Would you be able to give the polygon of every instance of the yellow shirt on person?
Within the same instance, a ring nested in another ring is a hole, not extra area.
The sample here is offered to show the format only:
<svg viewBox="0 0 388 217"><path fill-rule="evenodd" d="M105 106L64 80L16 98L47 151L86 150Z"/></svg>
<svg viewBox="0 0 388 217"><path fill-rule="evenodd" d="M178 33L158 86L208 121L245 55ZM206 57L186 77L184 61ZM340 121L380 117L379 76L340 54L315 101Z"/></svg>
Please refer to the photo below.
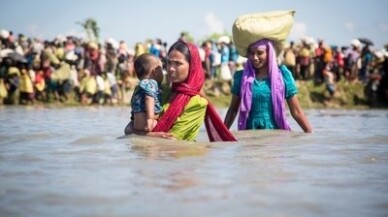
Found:
<svg viewBox="0 0 388 217"><path fill-rule="evenodd" d="M207 99L199 95L191 97L191 98L185 107L181 115L177 119L173 125L169 132L176 138L179 140L193 141L196 139L204 120L208 103ZM168 102L163 105L163 111L166 111L170 105Z"/></svg>
<svg viewBox="0 0 388 217"><path fill-rule="evenodd" d="M28 74L26 73L22 73L21 77L20 75L20 79L19 88L20 92L31 93L33 93L33 84Z"/></svg>
<svg viewBox="0 0 388 217"><path fill-rule="evenodd" d="M97 85L95 77L89 75L81 79L80 86L80 92L82 93L86 93L92 95L94 95L97 91Z"/></svg>

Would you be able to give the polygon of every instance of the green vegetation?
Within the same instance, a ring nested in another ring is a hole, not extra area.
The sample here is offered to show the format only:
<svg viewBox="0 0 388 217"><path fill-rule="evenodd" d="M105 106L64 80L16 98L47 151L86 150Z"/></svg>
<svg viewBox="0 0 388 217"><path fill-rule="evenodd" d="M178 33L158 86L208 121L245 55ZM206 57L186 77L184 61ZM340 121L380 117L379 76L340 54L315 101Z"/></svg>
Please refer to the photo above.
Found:
<svg viewBox="0 0 388 217"><path fill-rule="evenodd" d="M369 107L364 92L364 85L360 83L350 83L342 81L338 82L336 86L336 92L332 98L326 90L325 84L315 85L313 81L298 81L297 84L299 91L298 98L303 108L357 108L361 109Z"/></svg>
<svg viewBox="0 0 388 217"><path fill-rule="evenodd" d="M332 98L326 90L325 84L316 85L313 81L295 81L299 91L297 96L302 107L308 109L319 108L332 109L330 108L345 109L358 109L381 108L388 108L388 104L373 104L368 98L365 93L365 86L360 83L349 83L342 81L338 82L336 88L336 92ZM230 85L228 82L223 82L216 80L206 80L203 90L206 96L213 105L219 108L224 108L229 106L231 98ZM34 105L44 105L50 107L55 107L89 106L87 105L82 105L72 91L69 95L67 101L62 98L58 101L51 95L48 102L44 102L36 100ZM125 91L124 97L130 97L133 90L129 89ZM15 104L19 104L18 101L19 94L17 93L12 97ZM126 103L118 103L114 106L128 106Z"/></svg>
<svg viewBox="0 0 388 217"><path fill-rule="evenodd" d="M89 18L82 22L77 22L77 24L81 25L83 28L86 34L87 34L88 40L89 41L99 42L100 29L97 22L94 18Z"/></svg>
<svg viewBox="0 0 388 217"><path fill-rule="evenodd" d="M316 85L313 81L297 81L296 83L299 90L298 97L300 103L303 108L330 108L353 109L366 109L371 108L370 103L367 99L364 90L364 85L360 83L349 83L342 81L338 82L336 88L336 94L331 98L330 95L326 90L325 84L320 84ZM231 98L229 85L218 81L207 81L205 87L205 92L210 101L217 107L225 107L229 106L230 100Z"/></svg>

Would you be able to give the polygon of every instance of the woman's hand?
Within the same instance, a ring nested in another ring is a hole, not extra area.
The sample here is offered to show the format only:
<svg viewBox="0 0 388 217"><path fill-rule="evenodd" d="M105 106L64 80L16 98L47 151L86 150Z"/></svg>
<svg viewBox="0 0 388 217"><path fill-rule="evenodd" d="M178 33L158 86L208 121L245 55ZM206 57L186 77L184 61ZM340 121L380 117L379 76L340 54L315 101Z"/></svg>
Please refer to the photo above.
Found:
<svg viewBox="0 0 388 217"><path fill-rule="evenodd" d="M174 140L176 139L172 134L167 132L168 133L164 132L149 132L145 135L149 136L162 138L169 139L174 139Z"/></svg>
<svg viewBox="0 0 388 217"><path fill-rule="evenodd" d="M230 105L227 111L227 113L224 120L224 123L229 130L231 127L238 113L239 108L241 100L240 97L236 96L237 95L232 95L232 97Z"/></svg>
<svg viewBox="0 0 388 217"><path fill-rule="evenodd" d="M147 119L147 122L144 130L147 132L151 132L154 128L156 126L157 122L155 119Z"/></svg>
<svg viewBox="0 0 388 217"><path fill-rule="evenodd" d="M165 132L149 132L134 130L133 127L133 123L131 122L129 122L125 128L124 131L125 135L129 135L132 134L148 136L163 138L168 139L176 139L171 133Z"/></svg>
<svg viewBox="0 0 388 217"><path fill-rule="evenodd" d="M306 134L307 133L312 133L313 131L313 129L307 118L304 113L303 110L300 105L297 96L293 96L293 97L287 100L287 102L289 106L290 112L292 116L300 126Z"/></svg>

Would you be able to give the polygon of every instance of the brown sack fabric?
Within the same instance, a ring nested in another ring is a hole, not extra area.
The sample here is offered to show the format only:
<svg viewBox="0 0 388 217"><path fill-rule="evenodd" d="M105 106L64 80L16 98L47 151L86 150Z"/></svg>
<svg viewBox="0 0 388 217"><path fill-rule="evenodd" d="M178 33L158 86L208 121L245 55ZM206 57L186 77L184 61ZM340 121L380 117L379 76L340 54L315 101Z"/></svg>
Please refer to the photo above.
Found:
<svg viewBox="0 0 388 217"><path fill-rule="evenodd" d="M261 39L265 38L273 41L276 52L278 56L282 50L284 45L293 25L295 10L285 10L283 11L273 11L260 13L248 14L240 16L234 22L232 30L233 34L233 39L236 47L238 51L241 56L246 57L247 55L247 49L249 45Z"/></svg>

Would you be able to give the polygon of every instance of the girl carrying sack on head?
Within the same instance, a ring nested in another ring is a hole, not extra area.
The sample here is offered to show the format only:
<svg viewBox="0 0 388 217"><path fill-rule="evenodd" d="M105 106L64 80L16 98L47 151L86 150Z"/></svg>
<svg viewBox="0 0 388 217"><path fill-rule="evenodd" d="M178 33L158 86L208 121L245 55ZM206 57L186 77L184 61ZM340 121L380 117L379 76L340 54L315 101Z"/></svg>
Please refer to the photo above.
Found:
<svg viewBox="0 0 388 217"><path fill-rule="evenodd" d="M284 65L278 66L277 59L283 48L283 46L292 27L295 11L290 10L286 11L276 11L244 15L237 18L233 26L233 36L236 47L241 56L247 57L247 62L243 70L236 72L234 75L232 90L232 99L224 121L225 125L229 128L233 123L238 113L238 130L259 129L274 129L291 130L286 116L285 101L287 101L291 114L303 130L305 132L312 132L312 128L302 109L296 96L298 92L295 82L291 73Z"/></svg>

